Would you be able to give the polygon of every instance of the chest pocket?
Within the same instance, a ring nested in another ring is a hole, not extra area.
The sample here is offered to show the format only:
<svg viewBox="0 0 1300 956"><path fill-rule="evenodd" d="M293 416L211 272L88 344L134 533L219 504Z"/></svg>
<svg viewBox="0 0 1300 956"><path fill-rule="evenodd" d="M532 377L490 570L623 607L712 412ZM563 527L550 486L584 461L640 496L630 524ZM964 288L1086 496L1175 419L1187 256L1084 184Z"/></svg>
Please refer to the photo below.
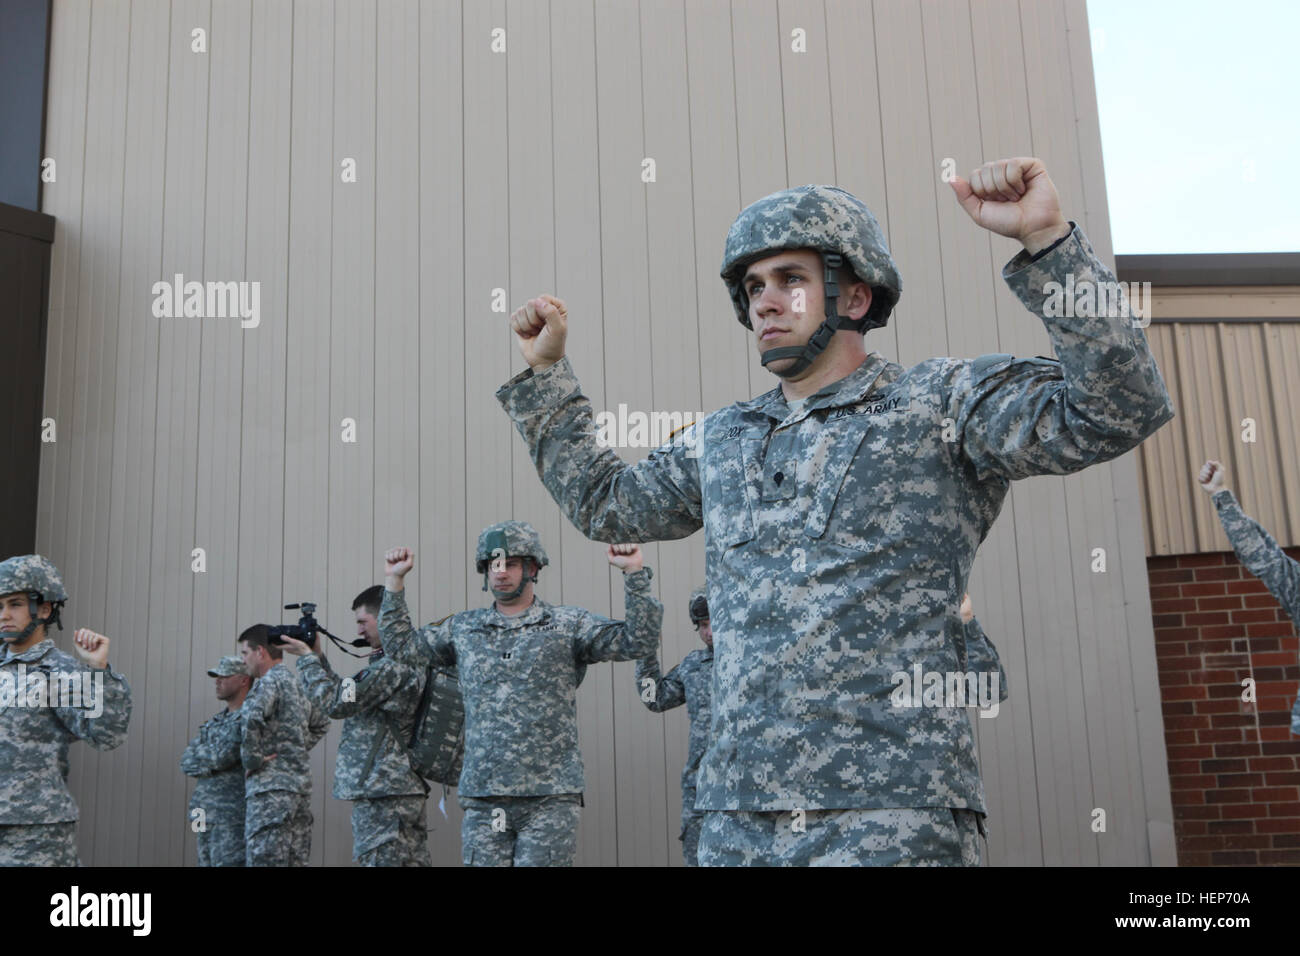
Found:
<svg viewBox="0 0 1300 956"><path fill-rule="evenodd" d="M856 498L861 489L845 487L846 476L857 457L871 427L870 419L866 416L850 416L829 425L821 432L804 465L811 469L807 479L812 491L812 498L804 530L811 538L823 538L833 512L839 512L840 518L852 521L859 509L851 508L852 501L840 501L841 497Z"/></svg>
<svg viewBox="0 0 1300 956"><path fill-rule="evenodd" d="M754 520L749 498L750 471L757 468L757 458L761 453L761 440L738 438L721 441L711 449L705 460L705 485L704 492L706 533L710 541L725 549L755 538Z"/></svg>

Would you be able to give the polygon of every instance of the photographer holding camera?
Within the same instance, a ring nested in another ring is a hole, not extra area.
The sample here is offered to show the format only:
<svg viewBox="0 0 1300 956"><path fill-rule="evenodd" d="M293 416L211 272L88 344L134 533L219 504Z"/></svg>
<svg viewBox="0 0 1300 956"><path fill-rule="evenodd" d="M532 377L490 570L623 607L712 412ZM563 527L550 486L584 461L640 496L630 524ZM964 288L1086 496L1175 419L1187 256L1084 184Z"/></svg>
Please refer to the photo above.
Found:
<svg viewBox="0 0 1300 956"><path fill-rule="evenodd" d="M333 788L335 799L354 801L352 820L355 862L363 866L431 866L427 833L427 783L414 771L404 740L410 739L424 681L424 672L383 655L377 620L385 589L377 585L364 590L353 602L358 634L372 649L365 668L353 677L340 677L331 667L321 649L319 636L312 645L286 635L284 650L299 657L298 672L302 688L312 703L331 718L344 720L336 761Z"/></svg>
<svg viewBox="0 0 1300 956"><path fill-rule="evenodd" d="M311 782L308 753L326 733L330 721L307 698L295 677L282 664L282 647L272 642L272 628L260 623L245 630L238 639L239 655L255 681L242 706L243 728L241 759L245 772L245 818L246 866L306 866L309 859L313 818L310 808Z"/></svg>

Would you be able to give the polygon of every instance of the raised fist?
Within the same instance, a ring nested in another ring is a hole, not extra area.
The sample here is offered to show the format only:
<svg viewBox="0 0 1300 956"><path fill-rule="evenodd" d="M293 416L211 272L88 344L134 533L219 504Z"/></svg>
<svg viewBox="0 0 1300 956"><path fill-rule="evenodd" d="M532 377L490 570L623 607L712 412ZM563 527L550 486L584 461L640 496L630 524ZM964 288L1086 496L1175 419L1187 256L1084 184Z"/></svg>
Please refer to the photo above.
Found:
<svg viewBox="0 0 1300 956"><path fill-rule="evenodd" d="M1032 254L1068 234L1068 223L1062 215L1057 191L1042 162L1034 157L1016 157L987 163L972 171L970 181L957 177L950 183L960 204L970 217L980 226L998 234L1019 240Z"/></svg>
<svg viewBox="0 0 1300 956"><path fill-rule="evenodd" d="M510 324L522 356L533 371L540 371L554 364L564 357L564 349L567 332L567 310L561 300L547 293L529 301L510 315Z"/></svg>
<svg viewBox="0 0 1300 956"><path fill-rule="evenodd" d="M1225 472L1221 463L1215 460L1207 460L1200 469L1197 479L1203 489L1209 494L1213 494L1225 487Z"/></svg>
<svg viewBox="0 0 1300 956"><path fill-rule="evenodd" d="M610 564L626 573L633 572L641 569L643 565L643 557L639 544L612 544L607 547L607 558Z"/></svg>
<svg viewBox="0 0 1300 956"><path fill-rule="evenodd" d="M110 642L109 638L85 628L80 628L74 634L74 651L78 659L98 669L106 669Z"/></svg>
<svg viewBox="0 0 1300 956"><path fill-rule="evenodd" d="M408 547L398 547L389 550L384 554L385 566L385 575L401 578L413 569L414 561L414 552Z"/></svg>

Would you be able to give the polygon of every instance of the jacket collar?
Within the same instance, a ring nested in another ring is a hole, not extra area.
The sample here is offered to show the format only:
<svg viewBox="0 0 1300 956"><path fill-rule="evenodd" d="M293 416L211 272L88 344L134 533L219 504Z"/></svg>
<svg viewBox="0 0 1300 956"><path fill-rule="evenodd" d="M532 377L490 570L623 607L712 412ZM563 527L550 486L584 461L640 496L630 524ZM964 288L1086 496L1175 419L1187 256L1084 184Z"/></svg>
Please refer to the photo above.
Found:
<svg viewBox="0 0 1300 956"><path fill-rule="evenodd" d="M857 369L809 396L797 413L791 416L790 408L779 385L773 389L755 398L736 404L743 410L760 412L779 422L797 423L813 410L840 407L855 404L871 393L878 380L892 381L900 370L877 352L870 352Z"/></svg>
<svg viewBox="0 0 1300 956"><path fill-rule="evenodd" d="M0 667L13 661L19 661L33 664L55 648L53 638L46 638L19 654L13 654L9 646L4 647L4 655L0 659Z"/></svg>
<svg viewBox="0 0 1300 956"><path fill-rule="evenodd" d="M494 601L487 610L486 622L489 626L502 630L510 630L533 625L549 618L551 606L539 597L534 595L533 603L521 614L513 616L504 615L498 610Z"/></svg>

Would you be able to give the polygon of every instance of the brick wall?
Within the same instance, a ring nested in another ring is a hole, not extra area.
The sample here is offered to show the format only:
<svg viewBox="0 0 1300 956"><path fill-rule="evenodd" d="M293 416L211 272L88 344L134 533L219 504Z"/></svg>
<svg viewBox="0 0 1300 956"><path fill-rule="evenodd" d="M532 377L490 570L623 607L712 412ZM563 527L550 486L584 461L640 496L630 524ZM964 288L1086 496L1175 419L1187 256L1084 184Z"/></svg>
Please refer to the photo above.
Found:
<svg viewBox="0 0 1300 956"><path fill-rule="evenodd" d="M1148 558L1157 657L1179 865L1190 866L1300 864L1300 738L1289 735L1290 711L1300 677L1296 630L1285 611L1259 581L1230 552ZM1242 702L1243 679L1254 678L1256 702ZM1300 560L1300 548L1287 551Z"/></svg>

